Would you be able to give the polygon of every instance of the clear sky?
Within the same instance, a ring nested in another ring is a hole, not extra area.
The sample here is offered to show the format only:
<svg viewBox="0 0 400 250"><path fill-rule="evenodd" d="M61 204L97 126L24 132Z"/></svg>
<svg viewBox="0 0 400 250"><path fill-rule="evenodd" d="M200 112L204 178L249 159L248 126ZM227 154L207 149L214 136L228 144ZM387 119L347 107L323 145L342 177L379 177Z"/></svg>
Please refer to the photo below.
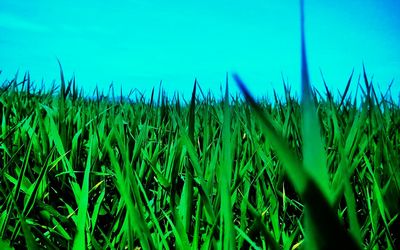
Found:
<svg viewBox="0 0 400 250"><path fill-rule="evenodd" d="M55 78L59 84L58 58L61 62L67 78L75 74L78 84L88 91L93 91L96 84L106 90L112 81L118 90L122 83L125 94L135 87L149 94L151 88L158 85L161 79L168 94L177 91L187 96L191 91L195 76L204 90L210 90L219 96L220 85L224 83L226 73L237 72L248 85L251 91L259 96L272 96L272 89L282 92L282 74L296 92L300 85L299 0L251 0L247 1L223 0L172 0L168 1L154 0L85 1L47 0L26 1L0 0L0 68L3 72L0 76L0 80L9 79L18 69L21 74L29 70L32 79L39 83L43 80L50 84ZM306 0L306 35L311 81L319 90L323 90L320 69L332 91L344 90L347 79L354 67L356 78L362 71L362 65L364 61L369 77L373 76L374 82L384 91L394 77L392 93L397 98L400 86L400 2L395 0L338 0L334 1ZM231 81L231 93L237 92L236 85Z"/></svg>

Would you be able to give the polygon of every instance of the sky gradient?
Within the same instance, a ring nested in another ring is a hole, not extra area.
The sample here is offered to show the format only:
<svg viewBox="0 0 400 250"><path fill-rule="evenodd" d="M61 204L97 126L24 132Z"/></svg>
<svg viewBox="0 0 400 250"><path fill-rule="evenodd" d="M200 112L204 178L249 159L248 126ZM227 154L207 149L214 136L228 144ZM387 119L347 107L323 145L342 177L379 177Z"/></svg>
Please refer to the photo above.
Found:
<svg viewBox="0 0 400 250"><path fill-rule="evenodd" d="M157 87L162 79L164 89L171 95L175 90L189 97L195 77L204 91L210 90L216 95L220 94L220 85L224 83L226 73L238 73L255 95L272 97L273 89L282 94L282 75L296 92L300 89L299 0L280 1L256 0L244 2L223 0L217 1L206 0L200 1L164 1L158 0L136 1L120 0L112 4L108 1L48 1L44 0L26 1L2 0L0 6L0 56L0 82L12 78L18 69L22 78L24 71L29 71L33 80L50 84L54 79L59 83L58 58L62 64L66 77L76 76L77 82L89 95L97 85L106 91L112 81L118 91L122 84L125 95L131 89L136 88L148 94L153 86ZM368 75L384 92L393 78L392 95L398 99L400 82L400 5L396 0L377 1L373 0L331 1L305 0L307 49L311 81L319 90L323 90L320 69L332 91L343 90L353 67L356 79L362 71L362 62L366 67ZM231 94L238 91L236 85L231 81Z"/></svg>

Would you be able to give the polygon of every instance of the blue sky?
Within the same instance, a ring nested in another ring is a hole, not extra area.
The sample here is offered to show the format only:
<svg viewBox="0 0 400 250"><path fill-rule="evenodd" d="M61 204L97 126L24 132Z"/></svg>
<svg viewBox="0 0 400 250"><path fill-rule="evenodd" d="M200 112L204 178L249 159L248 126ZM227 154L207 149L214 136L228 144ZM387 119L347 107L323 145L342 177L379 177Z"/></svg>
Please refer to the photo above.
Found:
<svg viewBox="0 0 400 250"><path fill-rule="evenodd" d="M224 83L226 73L237 72L256 96L272 96L272 89L282 92L282 74L294 90L298 92L300 79L299 12L299 1L290 0L284 1L253 0L245 1L222 0L182 1L178 0L164 1L158 0L136 1L123 0L111 2L102 0L94 1L39 0L29 1L1 0L0 7L0 68L3 72L0 76L0 80L9 79L19 70L22 78L22 72L29 71L32 79L39 83L43 80L49 84L55 79L59 82L58 57L68 78L75 74L78 84L89 93L98 85L106 90L112 81L118 90L122 84L125 94L135 87L150 94L150 89L162 80L167 93L179 92L188 97L196 77L204 90L209 90L220 95L220 85ZM396 0L377 1L373 0L331 1L306 0L306 37L311 80L313 85L323 91L320 69L332 91L343 90L353 67L357 77L362 71L364 61L369 77L373 76L374 82L384 91L394 77L392 93L397 99L400 83L400 6ZM231 93L238 91L235 85L231 82Z"/></svg>

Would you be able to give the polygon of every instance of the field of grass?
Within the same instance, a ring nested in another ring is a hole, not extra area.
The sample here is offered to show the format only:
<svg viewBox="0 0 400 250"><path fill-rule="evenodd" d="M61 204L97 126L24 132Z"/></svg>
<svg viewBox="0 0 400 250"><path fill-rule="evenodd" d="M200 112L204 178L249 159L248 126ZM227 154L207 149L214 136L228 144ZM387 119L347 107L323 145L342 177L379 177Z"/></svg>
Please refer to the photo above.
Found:
<svg viewBox="0 0 400 250"><path fill-rule="evenodd" d="M16 78L4 83L0 92L1 131L0 136L0 248L93 249L315 249L399 249L400 161L400 106L390 97L376 92L365 75L357 82L350 78L346 89L336 97L327 89L322 93L305 89L302 100L293 97L288 89L283 99L276 98L271 102L253 100L239 77L235 76L245 98L232 97L227 92L224 100L218 100L210 94L206 94L195 84L191 100L187 103L178 97L170 99L161 92L152 94L145 100L140 95L133 101L115 99L84 99L73 81L65 82L62 73L60 90L38 91L32 93L32 84L27 74L21 82ZM350 84L357 84L362 99L357 103L348 91Z"/></svg>

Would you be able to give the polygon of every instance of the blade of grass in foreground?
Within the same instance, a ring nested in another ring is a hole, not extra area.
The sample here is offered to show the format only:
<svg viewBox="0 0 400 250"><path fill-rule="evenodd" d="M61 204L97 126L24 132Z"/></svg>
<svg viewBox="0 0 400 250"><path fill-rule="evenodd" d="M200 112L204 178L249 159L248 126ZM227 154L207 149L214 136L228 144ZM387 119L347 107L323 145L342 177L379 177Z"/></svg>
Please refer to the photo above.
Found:
<svg viewBox="0 0 400 250"><path fill-rule="evenodd" d="M276 130L272 124L272 119L265 114L249 93L241 79L236 74L234 77L249 104L255 111L255 113L262 126L262 132L265 134L280 160L286 168L289 178L296 190L300 195L305 203L305 215L306 227L305 243L306 249L359 249L358 245L343 227L339 221L333 208L331 207L329 197L329 181L324 161L324 155L322 143L320 142L321 138L317 139L311 138L311 128L319 128L318 122L311 97L311 89L308 78L307 63L305 55L304 27L303 8L305 3L301 0L301 31L302 35L301 39L302 53L302 83L303 105L303 118L306 126L310 126L307 130L303 131L303 143L307 145L303 150L305 167L303 168L301 161L289 148L283 137ZM316 168L311 161L314 153L319 153Z"/></svg>
<svg viewBox="0 0 400 250"><path fill-rule="evenodd" d="M226 89L224 101L224 118L222 135L223 139L222 143L223 153L221 165L219 173L220 173L220 181L221 205L221 209L223 224L223 249L236 249L235 238L235 233L233 225L233 219L231 203L230 183L232 172L232 162L230 142L231 133L230 128L231 127L230 120L228 81L226 83Z"/></svg>
<svg viewBox="0 0 400 250"><path fill-rule="evenodd" d="M285 167L290 180L296 190L303 200L306 206L306 224L307 228L306 243L306 249L359 249L358 245L348 234L339 221L335 212L316 183L310 177L303 167L300 160L290 149L284 138L276 130L272 125L270 116L264 114L261 108L250 95L244 84L238 76L233 75L246 99L255 112L264 133L278 157Z"/></svg>
<svg viewBox="0 0 400 250"><path fill-rule="evenodd" d="M303 125L302 131L303 137L303 163L304 167L311 177L308 187L303 197L306 203L305 210L305 218L306 232L308 239L306 239L306 246L310 249L324 249L328 248L335 249L359 249L358 245L340 223L331 205L334 200L334 196L330 191L330 184L326 164L326 155L321 137L319 124L315 107L313 103L307 63L305 39L304 16L304 0L300 0L301 48L301 72Z"/></svg>
<svg viewBox="0 0 400 250"><path fill-rule="evenodd" d="M73 249L75 250L82 249L86 249L86 237L85 239L86 231L86 216L88 208L88 202L89 194L88 196L89 188L89 179L91 163L91 153L93 149L93 140L90 140L90 146L84 174L83 182L81 192L80 198L80 202L78 208L77 232L74 240Z"/></svg>
<svg viewBox="0 0 400 250"><path fill-rule="evenodd" d="M35 183L34 184L32 191L27 193L29 197L27 201L24 205L23 212L22 210L21 218L26 219L29 213L32 209L34 205L35 201L37 197L37 192L39 188L41 182L44 176L47 172L51 165L54 165L58 163L65 155L64 156L60 156L56 161L52 163L48 163L49 160L52 156L55 150L55 148L53 147L43 166L41 171ZM12 240L16 240L15 239L19 233L20 229L20 222L25 222L22 220L17 223L17 224L14 229L13 235L11 237Z"/></svg>
<svg viewBox="0 0 400 250"><path fill-rule="evenodd" d="M305 169L313 180L317 183L323 193L331 204L333 200L333 196L330 196L330 185L326 163L326 154L324 150L323 143L321 138L320 127L315 106L314 106L311 87L309 77L306 54L304 28L304 1L301 1L301 74L302 96L301 104L302 106L302 128L303 144L302 148L303 156L303 164Z"/></svg>
<svg viewBox="0 0 400 250"><path fill-rule="evenodd" d="M296 191L301 195L304 193L309 177L302 167L301 161L298 158L290 149L288 143L284 139L279 131L273 126L272 119L268 114L264 113L262 109L256 102L253 98L243 82L238 75L234 74L233 77L237 83L240 89L244 95L247 101L255 112L255 114L261 126L262 131L265 135L272 147L275 151L279 159L283 164L286 168L288 176L290 179Z"/></svg>
<svg viewBox="0 0 400 250"><path fill-rule="evenodd" d="M194 173L192 164L189 160L186 169L185 181L182 196L179 207L180 215L184 223L184 228L187 234L190 234L191 223L193 203L193 183ZM195 110L196 88L196 81L195 81L190 105L189 110L189 121L188 134L191 142L194 144L194 139L195 117Z"/></svg>
<svg viewBox="0 0 400 250"><path fill-rule="evenodd" d="M154 249L156 248L145 220L143 216L144 212L144 206L140 197L138 185L136 185L136 180L134 176L129 173L129 160L126 153L123 155L124 161L123 159L124 168L121 167L115 154L114 149L111 145L110 139L106 141L105 147L109 155L112 168L115 173L116 182L116 186L126 207L126 213L124 225L124 234L127 239L128 247L132 248L136 246L135 241L138 239L142 248L145 249ZM117 141L120 152L127 152L123 143L122 137L116 127L111 130L110 134Z"/></svg>

